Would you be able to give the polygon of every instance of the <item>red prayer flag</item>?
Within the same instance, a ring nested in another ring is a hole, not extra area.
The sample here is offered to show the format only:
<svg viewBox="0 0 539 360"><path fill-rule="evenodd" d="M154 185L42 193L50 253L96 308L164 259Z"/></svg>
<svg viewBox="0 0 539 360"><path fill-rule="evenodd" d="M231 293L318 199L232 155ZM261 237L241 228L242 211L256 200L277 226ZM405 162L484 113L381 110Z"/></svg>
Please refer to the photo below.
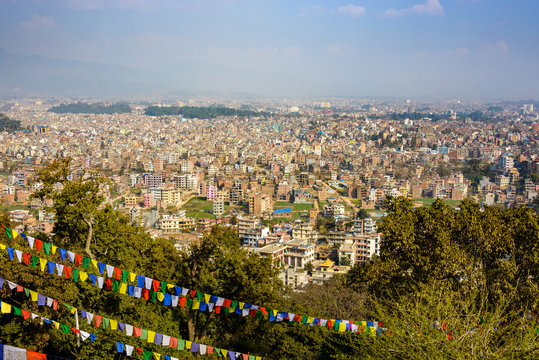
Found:
<svg viewBox="0 0 539 360"><path fill-rule="evenodd" d="M41 240L35 239L36 249L39 252L41 250L43 243Z"/></svg>
<svg viewBox="0 0 539 360"><path fill-rule="evenodd" d="M173 337L171 337L170 340L169 346L174 349L177 348L178 340L177 338Z"/></svg>
<svg viewBox="0 0 539 360"><path fill-rule="evenodd" d="M94 326L96 327L100 327L101 322L102 318L103 317L95 314L94 315Z"/></svg>
<svg viewBox="0 0 539 360"><path fill-rule="evenodd" d="M116 267L114 269L114 276L116 280L120 280L121 276L121 274L122 270Z"/></svg>
<svg viewBox="0 0 539 360"><path fill-rule="evenodd" d="M22 315L25 320L29 318L31 314L30 313L30 312L23 310L22 311L21 309Z"/></svg>
<svg viewBox="0 0 539 360"><path fill-rule="evenodd" d="M108 277L105 281L106 288L109 290L111 289L112 285L112 280L109 278Z"/></svg>
<svg viewBox="0 0 539 360"><path fill-rule="evenodd" d="M327 325L329 329L333 328L333 321L329 320L327 321ZM362 325L362 329L364 328Z"/></svg>
<svg viewBox="0 0 539 360"><path fill-rule="evenodd" d="M298 314L295 315L293 320L297 322L298 322L300 321L302 316Z"/></svg>
<svg viewBox="0 0 539 360"><path fill-rule="evenodd" d="M260 307L259 309L262 311L264 315L267 315L268 314L265 308L266 307Z"/></svg>
<svg viewBox="0 0 539 360"><path fill-rule="evenodd" d="M243 360L248 360L248 354L242 354Z"/></svg>
<svg viewBox="0 0 539 360"><path fill-rule="evenodd" d="M184 307L186 303L186 298L184 297L180 297L179 300L180 307Z"/></svg>
<svg viewBox="0 0 539 360"><path fill-rule="evenodd" d="M196 294L196 290L190 290L190 297L194 297Z"/></svg>
<svg viewBox="0 0 539 360"><path fill-rule="evenodd" d="M23 287L19 285L16 286L16 291L19 292L23 292Z"/></svg>
<svg viewBox="0 0 539 360"><path fill-rule="evenodd" d="M53 310L55 310L55 312L58 308L58 302L57 300L53 300Z"/></svg>
<svg viewBox="0 0 539 360"><path fill-rule="evenodd" d="M75 333L79 334L80 332L80 330L75 328L71 328L71 330Z"/></svg>
<svg viewBox="0 0 539 360"><path fill-rule="evenodd" d="M74 259L75 257L75 264L80 267L82 262L82 256L78 254L75 254Z"/></svg>
<svg viewBox="0 0 539 360"><path fill-rule="evenodd" d="M218 314L220 314L221 310L221 306L215 306L215 312Z"/></svg>
<svg viewBox="0 0 539 360"><path fill-rule="evenodd" d="M149 298L149 290L147 289L142 289L142 295L143 299L147 301Z"/></svg>
<svg viewBox="0 0 539 360"><path fill-rule="evenodd" d="M136 348L137 351L139 355L143 352L143 349L140 348Z"/></svg>
<svg viewBox="0 0 539 360"><path fill-rule="evenodd" d="M68 279L69 279L72 271L72 268L68 266L65 266L64 269L65 278Z"/></svg>
<svg viewBox="0 0 539 360"><path fill-rule="evenodd" d="M23 259L25 263L26 264L28 265L31 258L31 254L23 252Z"/></svg>
<svg viewBox="0 0 539 360"><path fill-rule="evenodd" d="M208 354L212 354L214 350L214 348L210 346L207 346L207 350Z"/></svg>
<svg viewBox="0 0 539 360"><path fill-rule="evenodd" d="M230 307L231 301L230 299L225 299L222 306L225 307Z"/></svg>
<svg viewBox="0 0 539 360"><path fill-rule="evenodd" d="M133 327L134 336L136 337L140 337L141 335L141 328L135 327Z"/></svg>
<svg viewBox="0 0 539 360"><path fill-rule="evenodd" d="M26 353L26 359L29 360L46 360L48 355L40 353L27 350Z"/></svg>
<svg viewBox="0 0 539 360"><path fill-rule="evenodd" d="M158 290L159 292L160 282L161 281L153 279L152 283L153 285L153 290L157 292Z"/></svg>

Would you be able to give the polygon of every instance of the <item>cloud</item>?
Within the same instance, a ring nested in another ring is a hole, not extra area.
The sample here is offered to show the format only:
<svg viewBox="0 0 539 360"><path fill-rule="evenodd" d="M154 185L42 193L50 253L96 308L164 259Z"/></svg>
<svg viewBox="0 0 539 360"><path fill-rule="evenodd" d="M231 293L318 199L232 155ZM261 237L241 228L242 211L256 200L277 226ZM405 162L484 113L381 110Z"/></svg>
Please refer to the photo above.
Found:
<svg viewBox="0 0 539 360"><path fill-rule="evenodd" d="M37 15L33 15L30 20L20 23L20 27L24 30L38 30L50 29L58 27L58 25L53 17L47 16Z"/></svg>
<svg viewBox="0 0 539 360"><path fill-rule="evenodd" d="M496 47L504 52L504 53L509 54L510 52L506 42L502 40L501 40L497 42Z"/></svg>
<svg viewBox="0 0 539 360"><path fill-rule="evenodd" d="M360 17L364 16L366 11L364 7L351 4L347 4L349 5L345 5L338 8L338 11L341 15L349 17Z"/></svg>
<svg viewBox="0 0 539 360"><path fill-rule="evenodd" d="M470 49L468 48L460 47L456 49L455 52L458 55L468 55L470 53Z"/></svg>
<svg viewBox="0 0 539 360"><path fill-rule="evenodd" d="M151 10L161 5L165 5L169 1L149 0L65 0L68 6L78 10L101 10L107 7L117 8L126 10L130 9L143 10Z"/></svg>
<svg viewBox="0 0 539 360"><path fill-rule="evenodd" d="M445 12L443 7L438 0L428 0L424 3L420 4L416 4L411 7L403 9L398 10L391 8L384 12L382 15L386 17L397 17L412 14L418 15L422 15L437 16L444 15Z"/></svg>

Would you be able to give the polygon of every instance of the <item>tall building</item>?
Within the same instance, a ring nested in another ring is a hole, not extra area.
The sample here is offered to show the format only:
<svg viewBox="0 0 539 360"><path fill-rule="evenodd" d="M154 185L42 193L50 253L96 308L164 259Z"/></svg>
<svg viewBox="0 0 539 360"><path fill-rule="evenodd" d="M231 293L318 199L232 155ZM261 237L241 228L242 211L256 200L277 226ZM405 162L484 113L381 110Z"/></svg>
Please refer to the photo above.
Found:
<svg viewBox="0 0 539 360"><path fill-rule="evenodd" d="M249 213L256 216L260 216L265 213L272 211L272 205L271 196L261 193L249 196Z"/></svg>

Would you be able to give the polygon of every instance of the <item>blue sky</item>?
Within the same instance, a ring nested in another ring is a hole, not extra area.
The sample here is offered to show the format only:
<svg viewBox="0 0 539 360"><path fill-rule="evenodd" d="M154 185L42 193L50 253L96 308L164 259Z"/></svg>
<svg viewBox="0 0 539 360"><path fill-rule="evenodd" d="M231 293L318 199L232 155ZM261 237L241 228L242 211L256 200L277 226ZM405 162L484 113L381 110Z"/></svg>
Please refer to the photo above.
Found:
<svg viewBox="0 0 539 360"><path fill-rule="evenodd" d="M48 57L99 62L159 73L201 64L214 70L246 77L261 74L281 77L299 85L294 88L297 96L318 94L358 96L456 97L487 98L498 97L539 98L539 23L539 0L394 0L328 1L305 0L272 1L254 0L0 0L0 48L10 53L43 55ZM215 84L201 77L200 82L223 91L240 89L241 84ZM264 93L265 83L261 80L248 83L249 92Z"/></svg>

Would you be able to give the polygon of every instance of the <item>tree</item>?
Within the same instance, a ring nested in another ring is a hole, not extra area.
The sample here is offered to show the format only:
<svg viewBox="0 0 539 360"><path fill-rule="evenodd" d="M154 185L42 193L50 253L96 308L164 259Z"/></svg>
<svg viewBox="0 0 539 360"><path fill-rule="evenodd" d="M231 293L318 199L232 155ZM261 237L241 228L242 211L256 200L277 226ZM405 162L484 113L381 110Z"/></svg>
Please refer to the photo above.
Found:
<svg viewBox="0 0 539 360"><path fill-rule="evenodd" d="M369 218L369 214L367 210L363 209L360 209L357 214L357 218L363 220L367 218Z"/></svg>
<svg viewBox="0 0 539 360"><path fill-rule="evenodd" d="M205 293L220 294L224 297L235 299L240 299L244 302L269 306L278 302L280 298L279 294L283 286L281 281L277 277L280 268L272 265L270 258L262 258L257 254L248 254L241 246L239 237L234 229L216 226L197 244L193 244L188 252L180 252L180 276L183 280L186 287L199 290ZM189 337L191 341L204 339L211 328L213 322L219 321L225 326L233 326L237 320L233 318L225 319L212 313L203 313L190 309L187 316Z"/></svg>
<svg viewBox="0 0 539 360"><path fill-rule="evenodd" d="M64 242L69 241L75 242L84 240L86 252L92 259L96 259L91 249L91 243L93 236L96 213L105 199L103 194L108 188L108 182L96 173L88 173L84 172L75 177L73 171L71 157L55 160L39 172L37 181L41 186L33 196L43 200L48 197L54 201L53 208L56 214L56 222L54 226L54 232L59 239Z"/></svg>

